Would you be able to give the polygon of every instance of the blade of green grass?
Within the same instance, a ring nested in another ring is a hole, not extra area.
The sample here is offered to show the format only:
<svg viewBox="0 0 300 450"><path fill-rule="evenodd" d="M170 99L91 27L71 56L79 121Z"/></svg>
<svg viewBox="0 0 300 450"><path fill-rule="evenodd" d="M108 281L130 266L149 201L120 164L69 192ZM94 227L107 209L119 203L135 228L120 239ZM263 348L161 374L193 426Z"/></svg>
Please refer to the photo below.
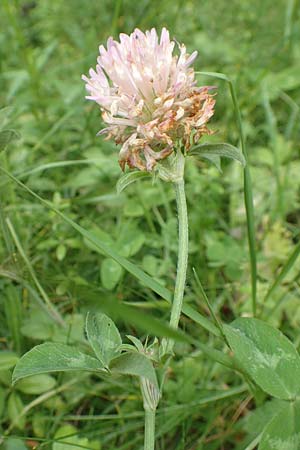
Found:
<svg viewBox="0 0 300 450"><path fill-rule="evenodd" d="M23 248L14 228L9 218L6 218L6 222L8 229L17 248L37 288L46 305L49 312L55 319L59 323L62 325L66 325L61 315L53 305L44 289L40 283L36 275L32 265Z"/></svg>
<svg viewBox="0 0 300 450"><path fill-rule="evenodd" d="M281 217L283 213L283 192L281 183L280 168L280 160L278 152L277 138L278 134L277 121L273 109L272 109L268 92L268 88L264 83L261 96L262 100L262 104L263 108L264 108L267 126L267 130L272 151L273 161L273 171L276 183L277 194L276 198L275 215Z"/></svg>
<svg viewBox="0 0 300 450"><path fill-rule="evenodd" d="M1 197L0 200L0 227L2 231L2 236L6 246L7 250L10 255L13 254L14 248L9 232L6 225L3 210L3 205L4 207Z"/></svg>
<svg viewBox="0 0 300 450"><path fill-rule="evenodd" d="M97 306L110 317L116 318L121 321L136 326L149 334L161 337L168 337L180 342L188 342L190 341L189 337L182 332L172 328L152 316L145 313L134 307L129 306L117 301L112 301L109 297L107 300L104 296Z"/></svg>
<svg viewBox="0 0 300 450"><path fill-rule="evenodd" d="M199 349L207 356L211 359L227 367L236 368L233 359L226 354L202 343L198 340L190 336L179 330L176 330L170 327L159 320L147 315L135 308L123 304L119 302L113 302L109 299L102 298L99 307L101 309L110 316L115 316L120 320L138 327L150 334L173 339L180 342L187 342Z"/></svg>
<svg viewBox="0 0 300 450"><path fill-rule="evenodd" d="M162 407L157 410L157 415L162 415L170 413L175 412L177 413L186 409L203 407L210 403L214 403L221 400L242 394L248 391L249 387L245 384L239 385L241 386L226 389L210 393L206 396L197 400L193 401L183 404L177 404L170 406ZM144 412L136 412L132 413L126 413L121 416L117 414L112 414L78 415L74 415L70 414L65 417L65 420L70 421L80 421L78 422L87 421L105 421L114 419L118 420L134 418L143 417Z"/></svg>
<svg viewBox="0 0 300 450"><path fill-rule="evenodd" d="M84 237L94 244L96 248L98 248L101 253L104 253L116 261L125 269L139 280L143 284L155 292L164 299L170 303L172 302L172 292L153 279L129 260L120 255L108 245L93 234L83 228L55 207L48 201L38 195L4 168L0 167L0 171L4 173L17 184L47 207L53 211L63 219L67 223L77 231ZM183 311L187 316L207 330L217 336L220 336L218 328L205 317L188 305L183 305Z"/></svg>
<svg viewBox="0 0 300 450"><path fill-rule="evenodd" d="M282 91L280 94L280 98L288 105L291 111L290 113L290 117L286 124L285 133L284 133L286 140L290 140L292 135L293 130L297 122L298 114L299 116L300 109L299 105L285 92Z"/></svg>
<svg viewBox="0 0 300 450"><path fill-rule="evenodd" d="M201 294L205 301L216 326L219 330L221 335L227 344L227 340L225 335L223 331L223 327L222 324L217 317L207 296L203 288L202 284L198 275L195 269L194 267L193 271L196 282L200 290Z"/></svg>
<svg viewBox="0 0 300 450"><path fill-rule="evenodd" d="M282 282L292 268L298 257L300 253L300 241L296 246L291 254L282 268L280 272L267 292L263 300L263 304L265 304L269 298L273 295L275 291Z"/></svg>
<svg viewBox="0 0 300 450"><path fill-rule="evenodd" d="M284 41L286 46L290 45L291 43L292 38L293 22L293 15L296 3L296 1L294 0L287 0L286 5L285 17L284 36Z"/></svg>
<svg viewBox="0 0 300 450"><path fill-rule="evenodd" d="M223 73L211 72L195 72L200 75L209 76L228 82L228 84L233 104L240 137L242 150L246 161L246 165L244 169L244 200L246 212L248 241L249 249L251 273L252 308L253 317L256 315L257 303L257 259L256 254L255 231L255 222L251 176L249 166L249 159L243 130L242 119L237 97L235 85L233 81Z"/></svg>
<svg viewBox="0 0 300 450"><path fill-rule="evenodd" d="M22 347L23 337L21 333L22 315L22 302L20 289L17 288L14 284L10 284L4 291L4 311L6 318L7 325L10 332L11 337L13 344L13 348L19 356L22 352Z"/></svg>
<svg viewBox="0 0 300 450"><path fill-rule="evenodd" d="M13 281L21 285L24 289L30 293L30 295L37 303L45 312L52 320L57 321L56 316L53 316L49 310L48 306L47 305L39 295L37 291L25 280L19 276L15 273L10 271L4 270L0 268L0 277L3 277Z"/></svg>

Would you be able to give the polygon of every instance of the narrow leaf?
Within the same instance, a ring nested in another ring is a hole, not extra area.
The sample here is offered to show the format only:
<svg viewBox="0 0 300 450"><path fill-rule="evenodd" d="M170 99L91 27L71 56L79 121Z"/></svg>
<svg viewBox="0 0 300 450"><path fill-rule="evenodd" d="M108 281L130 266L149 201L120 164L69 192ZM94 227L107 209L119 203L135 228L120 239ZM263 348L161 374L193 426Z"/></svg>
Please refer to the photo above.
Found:
<svg viewBox="0 0 300 450"><path fill-rule="evenodd" d="M118 195L119 194L124 190L131 184L141 179L148 178L152 175L151 174L150 172L136 171L132 171L134 172L129 172L122 175L118 181L116 187Z"/></svg>
<svg viewBox="0 0 300 450"><path fill-rule="evenodd" d="M220 156L218 156L207 154L205 154L205 153L201 155L201 158L204 159L208 160L210 162L217 168L220 173L222 173L221 163L221 159Z"/></svg>
<svg viewBox="0 0 300 450"><path fill-rule="evenodd" d="M224 81L228 83L236 118L241 144L243 154L247 163L244 169L244 199L247 221L247 228L249 252L250 259L251 273L252 304L253 315L256 316L257 282L257 259L256 254L255 231L255 221L253 201L253 197L251 175L249 166L247 146L246 145L246 140L243 129L243 125L241 111L239 107L236 91L235 84L226 74L213 72L196 72L197 74L216 78Z"/></svg>
<svg viewBox="0 0 300 450"><path fill-rule="evenodd" d="M191 149L189 155L193 156L197 156L201 158L220 157L224 157L235 160L244 166L246 165L245 156L244 158L243 154L240 149L229 144L225 143L211 144L208 143L204 144L198 145Z"/></svg>
<svg viewBox="0 0 300 450"><path fill-rule="evenodd" d="M158 385L155 371L151 362L145 355L138 353L124 353L115 359L111 361L110 369L113 373L120 374L125 374L147 378L158 390Z"/></svg>
<svg viewBox="0 0 300 450"><path fill-rule="evenodd" d="M20 137L18 133L14 130L9 129L5 130L1 130L0 133L0 151L5 149L5 148L11 141L15 139L19 139Z"/></svg>
<svg viewBox="0 0 300 450"><path fill-rule="evenodd" d="M108 366L111 360L120 354L119 348L122 343L122 339L116 326L112 320L109 317L102 313L90 313L87 315L86 326L86 331L88 340L100 362L106 367Z"/></svg>
<svg viewBox="0 0 300 450"><path fill-rule="evenodd" d="M271 297L277 288L282 282L292 268L296 261L300 253L300 242L299 242L286 262L278 275L275 279L272 285L265 296L264 301L265 302Z"/></svg>
<svg viewBox="0 0 300 450"><path fill-rule="evenodd" d="M209 300L203 287L199 277L194 267L193 270L196 282L205 301L212 317L214 321L217 328L219 329L220 333L227 344L226 338L225 334L224 336L223 328L222 324L217 317Z"/></svg>
<svg viewBox="0 0 300 450"><path fill-rule="evenodd" d="M87 231L55 207L49 202L38 195L4 168L0 167L0 171L4 173L17 184L37 199L49 209L53 211L74 229L93 244L100 254L105 254L109 256L119 263L122 267L138 279L143 284L155 292L169 303L172 303L172 293L166 288L156 281L127 259L118 254L114 249L92 233ZM182 312L204 328L219 337L219 331L210 320L203 316L189 305L183 305Z"/></svg>
<svg viewBox="0 0 300 450"><path fill-rule="evenodd" d="M14 383L23 378L33 375L52 372L65 371L78 371L82 370L100 373L104 371L103 366L97 359L85 354L73 347L59 343L45 343L35 347L25 354L18 362L14 370L12 380Z"/></svg>
<svg viewBox="0 0 300 450"><path fill-rule="evenodd" d="M300 358L293 344L278 330L260 320L252 318L241 318L236 320L229 326L224 326L224 333L237 361L240 363L246 373L266 392L271 395L280 399L293 399L300 391Z"/></svg>
<svg viewBox="0 0 300 450"><path fill-rule="evenodd" d="M122 275L123 271L122 267L116 261L111 258L106 258L102 261L100 273L101 278L101 282L104 288L108 290L113 290L119 281Z"/></svg>
<svg viewBox="0 0 300 450"><path fill-rule="evenodd" d="M150 334L161 337L168 337L179 342L188 342L201 350L209 358L231 368L236 368L233 359L227 355L204 344L179 330L172 329L161 321L155 318L145 314L136 308L131 307L117 302L113 302L109 299L102 298L99 308L108 314L113 315L127 324L131 324L138 327ZM215 325L208 321L212 332L218 336L221 334ZM187 305L184 308L185 313L189 316L191 307ZM199 313L199 317L195 316L201 325L202 317Z"/></svg>
<svg viewBox="0 0 300 450"><path fill-rule="evenodd" d="M180 342L189 342L189 337L179 330L175 330L160 320L146 314L138 309L121 303L116 301L111 301L111 299L103 297L99 303L98 307L107 314L124 322L140 328L149 334L161 337L167 337Z"/></svg>
<svg viewBox="0 0 300 450"><path fill-rule="evenodd" d="M7 405L7 415L12 425L20 430L24 430L25 426L26 420L24 416L22 416L22 413L24 409L24 405L21 398L16 392L12 392L8 398ZM18 420L15 419L17 418Z"/></svg>

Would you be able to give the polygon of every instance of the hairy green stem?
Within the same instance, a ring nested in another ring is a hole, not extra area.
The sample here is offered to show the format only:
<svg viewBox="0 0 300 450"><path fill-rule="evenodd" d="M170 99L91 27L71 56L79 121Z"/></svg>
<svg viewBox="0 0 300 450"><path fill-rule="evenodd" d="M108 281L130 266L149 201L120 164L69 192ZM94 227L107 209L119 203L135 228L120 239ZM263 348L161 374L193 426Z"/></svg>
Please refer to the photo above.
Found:
<svg viewBox="0 0 300 450"><path fill-rule="evenodd" d="M145 409L145 420L144 441L144 450L154 450L155 448L155 417L156 411L151 409Z"/></svg>
<svg viewBox="0 0 300 450"><path fill-rule="evenodd" d="M142 395L145 414L144 444L144 450L155 450L155 421L156 411L160 396L160 393L157 385L152 384L147 378L141 377L140 382L141 391Z"/></svg>
<svg viewBox="0 0 300 450"><path fill-rule="evenodd" d="M187 208L185 192L184 177L174 183L176 193L176 197L178 217L178 251L177 272L176 279L173 302L171 311L170 326L176 329L178 328L182 307L186 278L188 255L188 223ZM174 341L169 339L167 346L167 352L172 352L174 345Z"/></svg>

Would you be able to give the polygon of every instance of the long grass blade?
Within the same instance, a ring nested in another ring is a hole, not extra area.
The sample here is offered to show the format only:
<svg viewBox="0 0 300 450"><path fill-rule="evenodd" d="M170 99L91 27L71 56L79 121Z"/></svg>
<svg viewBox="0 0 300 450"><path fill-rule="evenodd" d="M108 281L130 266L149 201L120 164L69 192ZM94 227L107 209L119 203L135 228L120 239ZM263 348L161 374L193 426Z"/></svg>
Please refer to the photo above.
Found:
<svg viewBox="0 0 300 450"><path fill-rule="evenodd" d="M251 176L249 166L249 160L243 128L241 114L239 106L234 82L229 77L222 73L212 72L195 72L201 75L213 77L227 82L228 84L233 104L240 137L242 150L246 161L246 165L244 169L244 200L246 212L248 242L250 259L251 275L251 283L252 311L254 317L256 315L257 305L257 259L256 254L255 231L255 222L252 187Z"/></svg>
<svg viewBox="0 0 300 450"><path fill-rule="evenodd" d="M283 281L294 265L300 253L300 241L296 246L291 254L282 268L280 272L267 292L263 300L263 304L265 304L269 298L273 295L275 291Z"/></svg>
<svg viewBox="0 0 300 450"><path fill-rule="evenodd" d="M50 300L46 292L40 283L36 275L33 267L23 248L14 228L10 220L11 219L6 218L6 223L13 240L19 252L19 253L23 260L38 290L46 305L49 312L56 320L56 321L62 325L64 325L64 321L61 315L53 305Z"/></svg>
<svg viewBox="0 0 300 450"><path fill-rule="evenodd" d="M224 335L222 324L217 317L207 296L205 292L199 277L195 269L193 267L193 271L196 282L200 290L201 294L205 301L208 308L217 328L218 328L225 342L227 343L227 340L225 334Z"/></svg>
<svg viewBox="0 0 300 450"><path fill-rule="evenodd" d="M56 208L48 201L38 195L4 168L0 167L0 171L4 173L17 184L47 207L53 211L72 227L88 240L94 244L101 254L105 254L116 261L125 269L139 280L144 285L152 290L169 303L172 303L172 292L153 279L138 267L127 259L120 255L108 245L92 233L86 230ZM183 305L183 313L207 330L217 336L220 336L218 328L208 319L188 305Z"/></svg>

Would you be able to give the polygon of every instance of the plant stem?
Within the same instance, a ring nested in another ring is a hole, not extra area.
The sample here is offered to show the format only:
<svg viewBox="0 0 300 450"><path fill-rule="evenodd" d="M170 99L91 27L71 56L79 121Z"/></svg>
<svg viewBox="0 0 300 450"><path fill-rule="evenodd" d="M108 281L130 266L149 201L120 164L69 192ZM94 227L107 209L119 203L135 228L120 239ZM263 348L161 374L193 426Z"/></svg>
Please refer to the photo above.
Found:
<svg viewBox="0 0 300 450"><path fill-rule="evenodd" d="M154 450L155 448L155 418L156 410L149 409L145 409L145 420L144 441L144 450Z"/></svg>
<svg viewBox="0 0 300 450"><path fill-rule="evenodd" d="M176 193L176 197L178 216L178 225L179 229L178 236L178 252L177 271L174 295L170 320L170 326L177 329L179 322L182 308L183 298L186 280L186 276L188 257L188 222L186 198L185 194L184 177L174 183ZM174 340L169 340L167 346L167 351L172 352L174 344Z"/></svg>

